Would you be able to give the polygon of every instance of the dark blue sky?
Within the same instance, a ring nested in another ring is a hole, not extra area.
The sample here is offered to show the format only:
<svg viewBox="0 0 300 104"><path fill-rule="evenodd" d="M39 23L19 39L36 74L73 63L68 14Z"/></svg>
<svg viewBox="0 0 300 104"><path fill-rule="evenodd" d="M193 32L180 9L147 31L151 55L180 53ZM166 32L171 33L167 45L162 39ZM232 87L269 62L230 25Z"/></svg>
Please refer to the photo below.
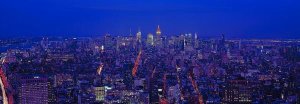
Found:
<svg viewBox="0 0 300 104"><path fill-rule="evenodd" d="M128 35L130 27L135 34L139 26L144 36L150 32L154 33L157 25L159 24L163 33L170 35L188 32L198 32L200 36L217 36L223 33L230 37L270 38L300 38L300 0L0 0L0 37L25 36L42 36L46 35L51 36L94 36L109 33L113 35Z"/></svg>

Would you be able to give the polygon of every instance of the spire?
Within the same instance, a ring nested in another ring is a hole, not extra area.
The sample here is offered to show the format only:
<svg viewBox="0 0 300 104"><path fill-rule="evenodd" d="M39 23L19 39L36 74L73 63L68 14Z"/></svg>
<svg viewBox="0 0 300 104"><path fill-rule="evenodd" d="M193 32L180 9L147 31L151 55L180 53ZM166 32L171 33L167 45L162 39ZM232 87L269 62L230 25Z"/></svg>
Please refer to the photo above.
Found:
<svg viewBox="0 0 300 104"><path fill-rule="evenodd" d="M131 27L130 29L130 36L132 36Z"/></svg>
<svg viewBox="0 0 300 104"><path fill-rule="evenodd" d="M157 35L161 35L161 31L159 25L158 25L156 33Z"/></svg>
<svg viewBox="0 0 300 104"><path fill-rule="evenodd" d="M222 41L225 41L225 36L226 35L222 34Z"/></svg>

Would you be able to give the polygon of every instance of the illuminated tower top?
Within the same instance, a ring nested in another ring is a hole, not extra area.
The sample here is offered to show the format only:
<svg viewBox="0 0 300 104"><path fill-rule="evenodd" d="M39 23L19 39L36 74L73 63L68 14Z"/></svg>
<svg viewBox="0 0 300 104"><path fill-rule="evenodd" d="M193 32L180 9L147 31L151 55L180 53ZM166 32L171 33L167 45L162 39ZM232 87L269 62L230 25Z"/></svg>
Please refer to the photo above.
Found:
<svg viewBox="0 0 300 104"><path fill-rule="evenodd" d="M156 33L156 35L161 35L161 31L159 25L158 25Z"/></svg>

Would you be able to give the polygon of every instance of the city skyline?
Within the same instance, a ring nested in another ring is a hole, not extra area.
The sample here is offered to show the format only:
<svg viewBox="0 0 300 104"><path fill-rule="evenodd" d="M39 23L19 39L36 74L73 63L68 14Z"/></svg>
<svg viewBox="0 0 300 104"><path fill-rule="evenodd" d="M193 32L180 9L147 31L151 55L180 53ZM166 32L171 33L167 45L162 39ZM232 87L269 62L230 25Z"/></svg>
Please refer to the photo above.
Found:
<svg viewBox="0 0 300 104"><path fill-rule="evenodd" d="M300 104L300 0L295 0L171 0L32 0L0 0L0 104Z"/></svg>
<svg viewBox="0 0 300 104"><path fill-rule="evenodd" d="M33 34L29 36L25 35L15 36L0 36L0 39L11 39L26 38L30 39L31 38L43 38L50 37L54 38L56 37L65 38L88 37L102 37L106 35L117 36L127 37L128 36L135 36L138 34L140 34L141 38L144 39L146 38L148 34L157 34L157 26L159 26L161 25L157 25L153 27L152 31L145 33L141 27L135 28L137 29L129 28L128 27L128 31L124 33L120 34L115 34L112 32L108 32L101 34L88 35L70 34L64 34L58 35L60 34L55 35L47 34L37 35L33 35ZM298 36L291 35L279 36L272 36L256 35L252 35L252 36L245 34L242 35L244 36L237 35L223 34L225 33L214 34L212 35L202 34L198 32L182 32L170 34L167 33L166 34L164 30L161 34L163 36L168 36L166 37L173 36L177 36L189 34L196 34L200 37L198 38L210 39L217 38L221 36L222 35L227 35L225 36L229 39L276 39L278 40L293 39L297 40L300 39L300 35Z"/></svg>
<svg viewBox="0 0 300 104"><path fill-rule="evenodd" d="M0 83L3 100L0 101L6 104L12 104L17 103L24 104L28 103L51 104L71 103L74 104L104 104L102 103L117 104L214 104L218 103L231 104L295 103L299 103L299 92L300 78L299 74L300 56L300 40L276 40L272 39L266 40L254 39L229 39L223 34L216 38L208 39L199 38L197 34L187 34L176 36L164 36L162 28L158 25L155 34L147 34L147 37L141 38L141 31L135 34L124 36L117 36L107 35L95 38L91 37L59 38L11 39L0 39L1 47L0 61L1 61L0 73L1 77Z"/></svg>

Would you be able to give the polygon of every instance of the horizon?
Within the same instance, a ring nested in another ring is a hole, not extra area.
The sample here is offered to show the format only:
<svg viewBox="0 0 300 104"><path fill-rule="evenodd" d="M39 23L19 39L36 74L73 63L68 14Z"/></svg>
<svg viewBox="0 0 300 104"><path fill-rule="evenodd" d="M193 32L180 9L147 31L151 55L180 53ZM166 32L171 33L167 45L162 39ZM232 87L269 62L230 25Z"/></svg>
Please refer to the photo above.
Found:
<svg viewBox="0 0 300 104"><path fill-rule="evenodd" d="M142 29L139 27L136 31L132 31L135 30L131 28L130 27L128 32L120 34L112 34L109 32L101 34L88 34L84 35L76 34L30 34L30 36L24 35L17 36L13 36L15 38L32 38L51 37L60 37L67 38L92 37L102 37L109 34L109 35L114 36L119 36L126 37L132 35L134 37L139 30L142 32L142 38L148 37L146 36L149 34L155 34L155 31L150 32L146 33L143 33ZM280 39L296 39L294 40L300 39L300 35L293 35L291 34L283 36L281 35L277 36L279 35L251 35L243 34L243 36L239 35L233 35L223 34L225 35L227 39ZM199 38L200 37L207 39L212 38L217 38L221 37L222 33L220 34L216 34L210 35L206 34L202 34L198 32L183 32L168 34L163 31L162 32L162 36L167 36L167 37L184 35L185 34L193 34L191 35L197 34ZM2 36L0 34L0 39L7 39L12 38L12 36ZM154 28L153 30L155 30Z"/></svg>
<svg viewBox="0 0 300 104"><path fill-rule="evenodd" d="M0 93L0 104L300 104L300 0L157 0L0 0Z"/></svg>
<svg viewBox="0 0 300 104"><path fill-rule="evenodd" d="M70 0L65 1L51 0L40 1L36 0L22 1L13 1L5 0L1 2L0 13L4 15L0 17L0 37L4 38L40 36L70 36L75 34L77 36L90 36L103 35L107 33L114 35L128 35L131 27L133 34L140 28L144 34L154 33L156 26L160 25L162 29L162 33L169 34L192 33L196 32L205 36L217 36L220 34L225 34L229 37L246 38L300 38L300 32L299 28L300 22L299 18L300 2L296 0L286 1L277 0L273 1L253 1L249 0L243 1L227 1L223 0L219 1L211 1L205 0L201 1L193 0L189 1L177 0L171 2L166 0L138 1L139 0L127 1L118 0L106 1L102 0L96 1L92 0L88 1Z"/></svg>

